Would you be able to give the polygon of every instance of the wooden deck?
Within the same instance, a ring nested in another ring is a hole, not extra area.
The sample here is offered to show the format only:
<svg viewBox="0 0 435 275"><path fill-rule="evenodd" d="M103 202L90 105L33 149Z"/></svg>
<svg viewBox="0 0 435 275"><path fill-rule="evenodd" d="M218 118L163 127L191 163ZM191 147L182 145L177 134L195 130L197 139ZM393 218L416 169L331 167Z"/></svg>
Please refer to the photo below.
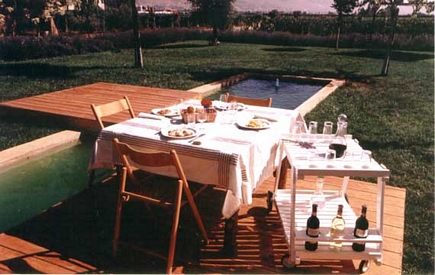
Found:
<svg viewBox="0 0 435 275"><path fill-rule="evenodd" d="M165 263L125 248L115 259L110 256L117 183L113 180L89 189L50 209L29 221L7 232L0 235L0 273L163 273L165 268ZM181 219L179 239L177 246L176 273L202 273L227 274L231 273L270 274L274 273L307 274L356 274L359 262L347 261L319 261L301 262L296 269L288 270L283 268L280 262L282 256L288 251L278 214L275 209L267 215L266 198L267 190L273 190L274 178L270 177L254 194L254 201L252 205L242 207L239 217L239 228L237 236L238 254L235 258L227 258L221 255L224 222L220 215L220 209L225 193L217 189L207 190L197 198L199 208L212 241L209 245L202 247L192 237L191 230L196 228L193 221L187 217ZM401 274L403 239L405 189L387 187L385 201L384 246L382 266L378 266L373 263L366 274ZM351 181L347 193L351 206L357 211L362 203L367 203L369 211L368 216L371 224L375 224L376 195L376 185L371 183ZM154 237L146 242L154 242L159 239L160 228L150 233L137 223L129 229L136 233L147 232ZM325 189L338 188L341 178L325 178ZM300 185L304 190L314 186L315 178L306 178ZM147 234L142 233L145 239ZM145 226L151 225L145 222Z"/></svg>
<svg viewBox="0 0 435 275"><path fill-rule="evenodd" d="M202 98L200 93L169 89L165 89L100 82L92 84L44 94L0 103L0 113L5 116L12 115L35 115L47 120L54 120L61 125L76 129L85 130L95 130L99 127L91 110L90 104L101 104L121 99L124 95L128 96L136 115L140 112L149 112L154 108L170 106L178 103L180 99ZM128 118L128 112L106 117L104 121L110 123L116 123L124 120Z"/></svg>
<svg viewBox="0 0 435 275"><path fill-rule="evenodd" d="M116 181L109 181L86 190L62 203L51 208L25 223L0 235L0 273L160 273L164 271L165 264L147 256L123 249L115 260L110 256L117 185ZM267 190L272 190L274 178L270 178L255 192L253 205L242 207L239 216L239 229L237 237L238 255L234 258L226 258L219 253L222 246L224 224L220 212L225 193L220 190L210 189L197 198L200 210L205 219L206 227L213 241L208 245L202 248L191 238L191 234L182 233L195 225L183 227L183 222L189 223L189 218L181 219L180 239L177 246L176 273L322 273L356 274L359 262L344 261L302 262L295 270L284 270L280 262L281 258L288 251L278 214L275 209L266 216L266 198ZM96 83L52 93L0 103L0 115L39 115L48 119L66 123L74 129L95 130L97 126L89 105L93 103L99 104L116 100L127 94L136 112L148 112L154 108L176 104L180 99L199 98L200 94L192 92L104 83ZM367 274L401 274L402 260L405 199L406 190L388 186L385 194L384 243L383 262L381 266L372 265ZM357 211L363 202L368 205L370 223L375 224L376 194L376 185L371 183L351 181L347 193L352 207ZM326 178L325 188L338 186L342 183L339 178ZM303 189L312 189L315 178L308 178L299 185ZM115 123L128 118L127 114L108 118L107 122ZM144 226L136 225L132 229L144 230ZM150 242L158 241L154 237ZM155 233L161 233L159 229Z"/></svg>

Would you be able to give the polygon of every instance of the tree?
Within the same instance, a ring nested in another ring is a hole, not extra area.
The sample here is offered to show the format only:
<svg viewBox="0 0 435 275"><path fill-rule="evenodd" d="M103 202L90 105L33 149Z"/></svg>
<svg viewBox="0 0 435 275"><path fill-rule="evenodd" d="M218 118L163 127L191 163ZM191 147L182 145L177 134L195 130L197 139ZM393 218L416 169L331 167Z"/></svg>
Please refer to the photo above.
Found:
<svg viewBox="0 0 435 275"><path fill-rule="evenodd" d="M133 36L135 51L135 67L138 68L143 68L144 64L143 63L143 57L140 40L139 26L138 19L138 13L135 0L131 0L132 18Z"/></svg>
<svg viewBox="0 0 435 275"><path fill-rule="evenodd" d="M192 5L198 14L202 21L212 26L213 30L213 39L212 43L215 45L219 44L218 37L218 30L223 30L227 28L230 21L230 15L233 9L233 4L236 0L188 0Z"/></svg>
<svg viewBox="0 0 435 275"><path fill-rule="evenodd" d="M374 34L375 29L375 25L376 17L378 12L381 8L383 4L384 0L362 0L361 3L358 4L360 7L367 6L367 12L369 16L370 14L372 18L371 27L371 31L369 37L369 41L373 40L372 39L372 35Z"/></svg>
<svg viewBox="0 0 435 275"><path fill-rule="evenodd" d="M336 48L338 51L339 45L339 40L341 27L344 15L351 13L355 8L357 5L357 1L359 0L336 0L332 1L335 2L330 6L333 8L337 11L337 25L336 44Z"/></svg>

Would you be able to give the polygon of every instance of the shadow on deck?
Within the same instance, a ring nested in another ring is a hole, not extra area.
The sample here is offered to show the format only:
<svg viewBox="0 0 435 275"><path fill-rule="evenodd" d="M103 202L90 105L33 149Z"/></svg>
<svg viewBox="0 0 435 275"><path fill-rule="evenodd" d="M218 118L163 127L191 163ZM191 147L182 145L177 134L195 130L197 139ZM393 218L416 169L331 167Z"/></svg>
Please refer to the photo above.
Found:
<svg viewBox="0 0 435 275"><path fill-rule="evenodd" d="M126 248L121 249L116 259L110 255L115 212L117 182L113 180L92 187L42 213L36 217L0 235L0 273L164 273L166 262ZM226 193L219 189L209 188L196 198L211 240L210 244L203 246L197 229L188 208L184 209L180 221L175 268L174 273L228 273L263 274L269 273L353 274L358 273L358 262L333 260L329 261L303 261L296 269L290 270L284 269L281 264L281 257L288 252L279 216L275 209L267 215L266 206L266 194L273 186L273 178L269 178L254 195L253 205L242 207L239 214L239 224L237 237L238 255L234 258L227 258L220 253L223 246L224 224L221 214L221 207ZM123 238L133 238L137 242L152 248L166 250L170 227L163 223L148 219L144 208L139 205L130 205L125 213L123 224L129 224L123 230ZM386 230L383 266L372 265L367 274L401 273L401 266L403 231L403 216L391 216L387 209L384 228L394 226L395 230ZM358 182L356 189L348 192L350 201L356 201L355 207L359 207L360 197L367 196L374 184ZM404 205L405 191L394 188L387 187L385 208L390 208L389 204ZM338 185L338 180L333 179L332 185ZM306 185L314 185L308 180ZM365 184L368 188L360 189ZM133 220L139 215L140 219ZM368 201L369 208L372 202Z"/></svg>

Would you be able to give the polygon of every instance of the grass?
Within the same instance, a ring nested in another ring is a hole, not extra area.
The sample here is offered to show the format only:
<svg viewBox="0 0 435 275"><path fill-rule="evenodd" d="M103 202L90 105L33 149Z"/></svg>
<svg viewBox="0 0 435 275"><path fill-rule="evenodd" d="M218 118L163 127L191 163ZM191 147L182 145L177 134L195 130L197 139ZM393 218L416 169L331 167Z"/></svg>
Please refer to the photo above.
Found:
<svg viewBox="0 0 435 275"><path fill-rule="evenodd" d="M305 117L307 121L316 120L320 122L328 120L334 121L340 112L349 116L349 130L363 146L373 151L374 158L383 163L392 171L389 185L407 188L404 246L403 272L407 274L434 274L434 268L434 120L434 57L433 53L407 52L394 52L388 77L379 76L383 61L383 51L352 49L335 50L327 48L234 44L224 43L217 47L208 47L206 41L189 41L144 50L144 69L133 69L133 51L125 50L118 53L108 52L21 62L0 63L0 100L4 101L101 81L167 88L187 89L243 72L254 72L342 78L348 80L346 85L335 92ZM0 150L35 138L60 129L62 125L48 126L44 123L36 124L30 119L8 118L0 120Z"/></svg>

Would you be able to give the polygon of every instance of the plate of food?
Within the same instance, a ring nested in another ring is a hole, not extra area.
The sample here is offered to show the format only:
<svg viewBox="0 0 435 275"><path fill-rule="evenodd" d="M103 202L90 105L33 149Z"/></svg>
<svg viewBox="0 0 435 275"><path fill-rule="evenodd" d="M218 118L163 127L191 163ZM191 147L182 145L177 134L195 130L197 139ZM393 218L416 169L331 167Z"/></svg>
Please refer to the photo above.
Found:
<svg viewBox="0 0 435 275"><path fill-rule="evenodd" d="M252 118L254 119L246 119L237 121L238 128L239 127L245 129L259 130L266 129L270 128L270 123L268 120L264 119L256 119Z"/></svg>
<svg viewBox="0 0 435 275"><path fill-rule="evenodd" d="M229 110L230 104L230 103L218 101L214 101L213 103L213 107L217 108L216 109L224 111ZM245 105L241 103L237 103L237 111L239 111L243 110L247 108Z"/></svg>
<svg viewBox="0 0 435 275"><path fill-rule="evenodd" d="M150 110L152 114L159 115L163 116L168 117L178 116L179 114L180 113L176 110L169 108L157 108L157 109Z"/></svg>
<svg viewBox="0 0 435 275"><path fill-rule="evenodd" d="M170 127L161 129L161 135L168 138L175 139L185 139L195 137L197 133L196 132L195 130L191 128L181 127L175 127L174 126Z"/></svg>

